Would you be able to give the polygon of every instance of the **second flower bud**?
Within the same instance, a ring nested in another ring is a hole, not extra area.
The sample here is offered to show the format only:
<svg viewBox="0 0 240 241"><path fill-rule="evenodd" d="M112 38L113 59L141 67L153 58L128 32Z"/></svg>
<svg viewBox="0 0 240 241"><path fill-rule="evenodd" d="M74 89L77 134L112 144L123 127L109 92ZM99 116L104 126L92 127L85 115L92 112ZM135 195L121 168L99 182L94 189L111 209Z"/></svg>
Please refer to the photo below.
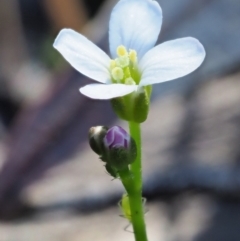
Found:
<svg viewBox="0 0 240 241"><path fill-rule="evenodd" d="M112 168L113 170L120 171L128 168L128 165L133 163L137 156L137 149L136 144L134 140L124 129L119 126L115 126L109 129L106 127L92 127L90 130L89 141L90 145L95 152L99 155L101 160L107 163L108 168Z"/></svg>
<svg viewBox="0 0 240 241"><path fill-rule="evenodd" d="M133 163L135 160L137 155L137 151L136 144L132 137L122 128L119 126L114 126L107 131L105 136L103 139L104 146L105 148L105 152L103 158L106 158L107 162L113 167L118 170L122 170L128 167L128 165Z"/></svg>

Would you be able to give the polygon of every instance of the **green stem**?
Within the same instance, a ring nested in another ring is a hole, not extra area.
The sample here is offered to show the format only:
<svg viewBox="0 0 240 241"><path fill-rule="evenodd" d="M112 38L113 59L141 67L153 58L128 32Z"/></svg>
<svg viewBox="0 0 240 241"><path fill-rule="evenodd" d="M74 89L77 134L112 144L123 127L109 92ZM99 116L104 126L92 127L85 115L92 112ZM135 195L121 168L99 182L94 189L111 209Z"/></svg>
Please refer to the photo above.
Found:
<svg viewBox="0 0 240 241"><path fill-rule="evenodd" d="M137 148L137 157L135 161L131 166L131 170L133 174L135 182L136 187L141 193L142 191L142 172L141 153L141 131L140 124L138 123L133 122L129 122L129 129L131 137L135 140Z"/></svg>
<svg viewBox="0 0 240 241"><path fill-rule="evenodd" d="M137 146L137 157L135 161L131 166L131 175L129 171L128 172L129 174L126 172L120 174L121 179L126 190L128 194L130 207L131 211L131 219L133 227L135 237L135 241L147 241L147 237L145 224L144 217L144 210L142 200L142 178L141 155L141 133L140 124L132 122L129 123L130 134L135 141Z"/></svg>

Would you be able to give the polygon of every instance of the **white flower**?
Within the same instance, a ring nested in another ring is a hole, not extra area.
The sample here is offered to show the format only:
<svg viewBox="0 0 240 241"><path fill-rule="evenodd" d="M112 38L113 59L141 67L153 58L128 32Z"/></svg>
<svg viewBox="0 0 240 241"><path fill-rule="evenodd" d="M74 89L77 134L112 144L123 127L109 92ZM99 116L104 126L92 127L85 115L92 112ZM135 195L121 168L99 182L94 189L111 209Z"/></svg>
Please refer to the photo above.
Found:
<svg viewBox="0 0 240 241"><path fill-rule="evenodd" d="M162 19L162 11L159 5L156 1L148 0L120 0L113 9L110 19L109 28L109 40L112 59L94 44L81 34L69 29L63 29L59 34L54 42L54 46L74 68L83 74L103 84L89 84L79 89L81 93L93 99L109 99L126 95L135 91L138 91L144 86L150 85L171 80L187 75L199 67L205 58L205 50L199 41L191 37L188 37L169 41L154 47L161 29Z"/></svg>

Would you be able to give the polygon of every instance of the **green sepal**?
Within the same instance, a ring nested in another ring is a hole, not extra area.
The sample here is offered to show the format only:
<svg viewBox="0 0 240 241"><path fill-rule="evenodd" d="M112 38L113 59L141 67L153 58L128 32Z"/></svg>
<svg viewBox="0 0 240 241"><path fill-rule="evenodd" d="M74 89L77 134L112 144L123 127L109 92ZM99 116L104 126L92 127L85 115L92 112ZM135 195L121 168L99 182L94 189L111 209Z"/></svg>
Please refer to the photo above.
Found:
<svg viewBox="0 0 240 241"><path fill-rule="evenodd" d="M99 159L103 162L107 162L107 160L103 157L105 156L99 156Z"/></svg>
<svg viewBox="0 0 240 241"><path fill-rule="evenodd" d="M137 91L121 97L111 99L112 108L113 108L115 112L118 116L120 118L127 121L132 121L137 123L141 123L145 121L147 118L149 110L150 101L152 86L150 85L145 87L141 87L141 90Z"/></svg>
<svg viewBox="0 0 240 241"><path fill-rule="evenodd" d="M115 170L117 169L115 169L110 165L107 163L106 162L105 168L108 173L114 178L118 178L119 176L117 171Z"/></svg>
<svg viewBox="0 0 240 241"><path fill-rule="evenodd" d="M137 123L141 123L145 121L147 118L149 110L150 100L152 86L148 86L143 88L142 92L141 92L135 96L134 100L133 113L133 121Z"/></svg>
<svg viewBox="0 0 240 241"><path fill-rule="evenodd" d="M121 119L125 120L130 121L131 117L130 113L127 111L126 110L128 109L126 101L126 96L122 97L120 97L111 99L111 104L113 109L120 119ZM131 95L130 93L128 96Z"/></svg>
<svg viewBox="0 0 240 241"><path fill-rule="evenodd" d="M135 142L132 137L131 139L131 143L129 148L127 149L123 147L115 147L108 150L107 149L104 155L103 154L102 160L106 160L107 164L111 166L114 169L118 171L121 170L128 168L128 165L132 164L135 160L137 156L137 147Z"/></svg>

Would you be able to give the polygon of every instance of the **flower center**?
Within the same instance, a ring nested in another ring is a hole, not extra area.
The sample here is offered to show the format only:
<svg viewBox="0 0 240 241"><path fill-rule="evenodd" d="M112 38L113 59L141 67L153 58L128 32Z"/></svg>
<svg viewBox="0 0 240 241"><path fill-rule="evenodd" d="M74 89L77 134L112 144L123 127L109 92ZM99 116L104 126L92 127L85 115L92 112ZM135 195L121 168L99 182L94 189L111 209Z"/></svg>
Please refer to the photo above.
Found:
<svg viewBox="0 0 240 241"><path fill-rule="evenodd" d="M139 84L140 80L140 74L138 70L137 65L138 60L137 57L137 53L135 50L131 50L131 48L128 52L125 47L122 45L118 46L118 47L116 51L118 57L114 60L110 60L110 69L112 81L114 83L120 83L124 84L131 85Z"/></svg>

